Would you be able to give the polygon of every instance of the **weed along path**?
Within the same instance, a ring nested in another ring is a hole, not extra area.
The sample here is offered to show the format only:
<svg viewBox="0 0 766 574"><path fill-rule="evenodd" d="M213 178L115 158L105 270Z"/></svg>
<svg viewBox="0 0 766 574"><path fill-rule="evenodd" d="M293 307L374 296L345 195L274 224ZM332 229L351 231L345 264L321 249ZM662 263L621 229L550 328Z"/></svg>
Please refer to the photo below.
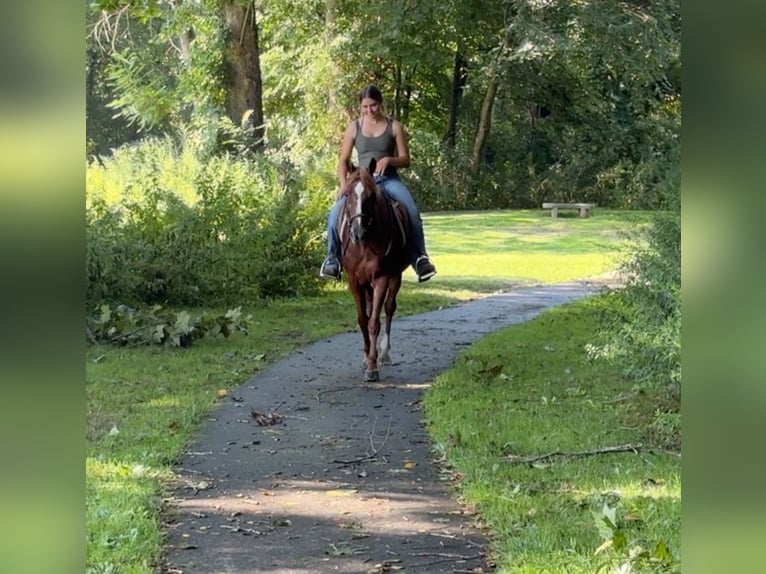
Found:
<svg viewBox="0 0 766 574"><path fill-rule="evenodd" d="M381 382L363 384L361 338L357 332L343 334L312 344L266 369L230 393L211 416L175 470L180 480L169 502L164 572L180 574L257 573L281 574L370 573L397 571L412 574L487 572L486 541L469 512L461 508L452 495L449 475L436 465L419 406L420 394L437 374L449 368L462 349L487 334L511 324L528 321L545 309L595 293L601 283L575 282L566 284L522 289L433 312L395 319L392 334L392 366L381 367Z"/></svg>

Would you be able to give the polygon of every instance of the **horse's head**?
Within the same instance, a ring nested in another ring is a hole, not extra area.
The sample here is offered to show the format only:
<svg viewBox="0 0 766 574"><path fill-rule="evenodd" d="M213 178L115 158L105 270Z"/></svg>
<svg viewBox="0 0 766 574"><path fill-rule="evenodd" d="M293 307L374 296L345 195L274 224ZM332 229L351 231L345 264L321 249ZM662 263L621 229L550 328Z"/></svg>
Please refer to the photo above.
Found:
<svg viewBox="0 0 766 574"><path fill-rule="evenodd" d="M344 193L346 197L345 208L349 226L349 235L352 242L358 244L368 236L375 223L375 212L377 203L379 199L379 191L370 169L360 167L354 169L348 176Z"/></svg>

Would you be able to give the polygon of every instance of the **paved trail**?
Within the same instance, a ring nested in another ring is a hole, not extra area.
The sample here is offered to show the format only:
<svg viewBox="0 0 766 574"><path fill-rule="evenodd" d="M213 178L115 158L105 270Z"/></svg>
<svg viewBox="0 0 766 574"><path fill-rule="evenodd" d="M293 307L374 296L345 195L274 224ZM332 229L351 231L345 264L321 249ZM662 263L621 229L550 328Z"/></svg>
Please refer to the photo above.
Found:
<svg viewBox="0 0 766 574"><path fill-rule="evenodd" d="M566 284L522 289L422 315L395 318L392 334L392 366L382 367L380 383L362 384L361 338L358 333L343 334L312 344L259 373L237 389L216 410L177 468L182 484L173 494L165 572L189 574L259 573L278 574L370 573L401 569L404 574L432 574L488 571L483 534L451 495L449 480L435 465L419 407L420 394L437 374L449 368L464 347L505 326L530 320L543 310L595 293L600 283L575 282ZM258 425L250 412L282 417L277 424Z"/></svg>

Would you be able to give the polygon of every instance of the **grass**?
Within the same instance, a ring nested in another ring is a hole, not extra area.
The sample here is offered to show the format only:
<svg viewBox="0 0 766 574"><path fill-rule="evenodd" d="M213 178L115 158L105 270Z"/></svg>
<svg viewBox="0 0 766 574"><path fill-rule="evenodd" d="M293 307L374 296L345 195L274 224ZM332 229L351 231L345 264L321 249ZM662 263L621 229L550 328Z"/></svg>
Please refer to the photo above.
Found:
<svg viewBox="0 0 766 574"><path fill-rule="evenodd" d="M343 284L329 284L321 297L262 303L243 304L243 312L254 317L249 336L201 340L189 349L89 347L86 354L86 507L88 573L152 573L163 548L159 498L166 480L172 477L171 467L217 400L217 391L238 386L269 363L310 342L343 331L356 330L354 305ZM551 218L542 211L504 211L456 214L431 214L424 216L428 248L440 272L431 282L418 286L411 270L406 271L398 312L404 316L459 303L498 290L526 284L553 283L602 274L612 268L623 242L622 233L648 221L648 214L599 210L593 218Z"/></svg>
<svg viewBox="0 0 766 574"><path fill-rule="evenodd" d="M602 210L590 218L567 217L551 218L547 213L535 210L462 213L458 218L453 214L430 214L424 218L428 248L439 270L438 284L453 289L464 289L484 292L537 283L555 283L604 274L614 268L625 240L624 233L646 222L646 213Z"/></svg>
<svg viewBox="0 0 766 574"><path fill-rule="evenodd" d="M599 327L598 319L604 302L597 298L550 310L533 321L492 334L462 354L455 368L439 376L423 398L430 432L448 465L460 476L461 495L478 510L491 535L498 574L547 573L590 573L631 564L633 572L678 571L680 566L680 522L681 510L680 457L668 453L650 427L655 405L664 397L632 392L615 368L602 362L589 361L585 349ZM514 457L533 457L555 452L573 453L628 444L654 447L655 453L607 453L584 457L542 459L531 463L514 463ZM607 514L614 512L614 525L608 526L603 519L605 503ZM611 539L611 545L596 553L600 546ZM665 559L649 559L655 551Z"/></svg>

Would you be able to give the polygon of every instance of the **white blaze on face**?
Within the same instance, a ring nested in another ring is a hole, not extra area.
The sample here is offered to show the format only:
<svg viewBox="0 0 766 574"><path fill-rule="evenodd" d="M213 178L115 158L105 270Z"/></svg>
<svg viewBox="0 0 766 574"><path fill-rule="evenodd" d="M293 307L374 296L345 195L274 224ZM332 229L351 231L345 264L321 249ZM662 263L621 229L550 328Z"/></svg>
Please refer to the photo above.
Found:
<svg viewBox="0 0 766 574"><path fill-rule="evenodd" d="M355 215L361 216L362 210L362 196L364 188L361 182L357 182L354 188L354 192L356 193L356 211Z"/></svg>

